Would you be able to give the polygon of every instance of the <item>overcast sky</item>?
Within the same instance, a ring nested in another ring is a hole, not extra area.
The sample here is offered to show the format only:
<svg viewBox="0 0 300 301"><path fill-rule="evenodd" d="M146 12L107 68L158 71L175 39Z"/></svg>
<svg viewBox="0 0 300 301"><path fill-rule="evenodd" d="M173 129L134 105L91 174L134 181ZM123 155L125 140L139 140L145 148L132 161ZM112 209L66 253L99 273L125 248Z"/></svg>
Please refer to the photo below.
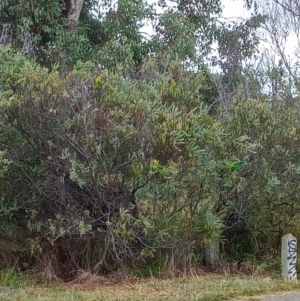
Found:
<svg viewBox="0 0 300 301"><path fill-rule="evenodd" d="M240 0L239 1L233 0L223 0L223 7L224 7L223 11L222 16L226 18L239 18L249 16L251 15L251 12L245 8L245 2Z"/></svg>
<svg viewBox="0 0 300 301"><path fill-rule="evenodd" d="M223 10L222 16L225 18L233 18L231 19L240 18L246 18L251 16L251 11L248 10L245 6L245 1L239 0L222 0L224 9ZM294 52L297 51L298 41L297 36L296 38L295 34L291 34L286 44L285 53L292 59L294 56ZM261 47L265 47L269 49L272 49L271 45L266 44L268 43L261 42Z"/></svg>

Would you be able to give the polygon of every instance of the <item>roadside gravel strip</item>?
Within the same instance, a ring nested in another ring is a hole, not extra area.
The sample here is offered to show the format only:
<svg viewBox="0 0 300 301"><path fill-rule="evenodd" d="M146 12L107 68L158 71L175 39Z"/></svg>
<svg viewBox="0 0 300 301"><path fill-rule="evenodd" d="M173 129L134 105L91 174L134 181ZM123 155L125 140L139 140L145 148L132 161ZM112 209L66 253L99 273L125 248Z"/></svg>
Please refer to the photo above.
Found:
<svg viewBox="0 0 300 301"><path fill-rule="evenodd" d="M261 301L300 301L300 292L293 292L289 293L286 293L278 295L267 296L262 298Z"/></svg>
<svg viewBox="0 0 300 301"><path fill-rule="evenodd" d="M231 300L234 301L300 301L300 292L286 292L284 293L274 295L262 296L253 297L249 298Z"/></svg>

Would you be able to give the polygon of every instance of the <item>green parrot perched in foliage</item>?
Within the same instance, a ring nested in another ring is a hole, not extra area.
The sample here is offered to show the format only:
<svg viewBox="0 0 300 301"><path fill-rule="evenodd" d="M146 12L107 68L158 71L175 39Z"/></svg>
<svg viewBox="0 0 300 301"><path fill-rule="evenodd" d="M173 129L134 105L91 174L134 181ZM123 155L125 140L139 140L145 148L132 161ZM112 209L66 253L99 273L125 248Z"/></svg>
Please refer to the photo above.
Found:
<svg viewBox="0 0 300 301"><path fill-rule="evenodd" d="M232 163L231 163L230 167L231 171L239 171L245 163L242 161L236 161Z"/></svg>

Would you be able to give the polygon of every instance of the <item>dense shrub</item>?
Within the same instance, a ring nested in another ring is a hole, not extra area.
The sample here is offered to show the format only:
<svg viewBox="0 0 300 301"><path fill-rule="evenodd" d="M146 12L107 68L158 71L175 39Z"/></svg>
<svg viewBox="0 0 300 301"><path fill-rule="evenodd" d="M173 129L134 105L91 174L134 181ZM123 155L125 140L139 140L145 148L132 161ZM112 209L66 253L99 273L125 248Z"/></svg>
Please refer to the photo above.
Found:
<svg viewBox="0 0 300 301"><path fill-rule="evenodd" d="M298 153L299 145L299 118L298 101L287 103L281 100L271 102L254 100L253 101L237 101L233 104L230 114L224 118L224 126L229 134L230 141L235 141L244 135L246 149L237 150L233 142L229 154L235 154L237 158L245 163L239 172L235 173L222 193L223 207L230 211L227 221L233 235L238 235L237 241L245 247L247 243L243 241L242 237L246 237L246 241L252 240L251 251L265 251L271 248L277 249L280 245L281 237L290 227L294 227L297 223L299 208L298 200L299 180L299 157Z"/></svg>
<svg viewBox="0 0 300 301"><path fill-rule="evenodd" d="M1 146L3 166L1 176L1 207L4 228L11 226L27 229L32 253L46 261L44 252L54 252L57 262L52 265L53 272L71 272L79 267L94 270L110 270L136 262L140 263L148 257L178 249L182 253L177 257L178 262L186 261L196 248L220 234L221 222L212 212L208 200L216 194L216 171L218 167L213 161L220 142L225 136L220 124L211 118L202 103L197 91L187 100L199 104L198 108L189 108L188 103L176 101L171 106L172 99L179 96L171 91L177 90L177 83L167 76L160 76L150 82L125 78L117 72L113 74L105 70L94 70L91 64L78 62L73 71L62 77L54 68L51 72L6 47L1 47L1 63L3 70L0 76L1 86ZM65 269L61 262L67 262ZM165 92L169 95L166 103Z"/></svg>
<svg viewBox="0 0 300 301"><path fill-rule="evenodd" d="M12 239L15 243L13 251L18 256L20 267L23 259L30 266L39 266L48 278L72 278L80 268L96 273L105 273L121 268L141 268L145 266L169 270L202 263L203 247L212 240L223 239L226 251L251 252L264 252L277 246L281 235L296 224L298 213L297 191L299 187L298 133L299 129L298 103L251 101L235 101L226 113L216 110L212 114L209 100L214 94L205 72L186 72L178 62L170 62L168 72L161 73L155 61L149 60L135 75L99 69L90 62L77 62L72 71L65 74L59 73L54 66L50 71L7 47L0 46L0 117L0 206L2 239ZM18 237L14 233L22 233L22 238Z"/></svg>

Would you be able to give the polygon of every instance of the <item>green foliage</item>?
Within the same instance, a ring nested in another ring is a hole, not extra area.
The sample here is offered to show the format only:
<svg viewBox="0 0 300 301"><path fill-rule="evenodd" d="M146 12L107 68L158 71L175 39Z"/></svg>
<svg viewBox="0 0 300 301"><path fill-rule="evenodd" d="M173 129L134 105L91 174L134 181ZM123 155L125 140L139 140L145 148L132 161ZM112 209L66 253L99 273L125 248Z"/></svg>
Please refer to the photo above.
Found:
<svg viewBox="0 0 300 301"><path fill-rule="evenodd" d="M299 126L298 101L293 95L298 79L291 79L282 62L253 75L253 67L244 67L245 59L254 57L258 43L256 31L266 19L257 13L244 22L218 25L217 18L221 12L221 1L179 1L172 7L161 1L157 4L133 0L101 1L98 9L95 1L85 1L78 28L66 27L66 7L62 1L22 1L4 0L0 5L0 42L11 46L0 45L0 227L3 237L17 240L13 233L22 230L29 251L21 256L31 264L52 273L47 279L72 278L75 270L85 269L95 273L105 273L121 268L133 267L146 273L166 271L201 263L205 245L214 240L226 239L232 246L231 253L264 252L277 248L282 234L288 229L296 229L299 208L297 200L299 178L298 139ZM212 75L203 63L213 41L218 41L222 76ZM272 103L267 101L268 95L263 92L265 75L273 85ZM148 37L141 31L148 18L155 32ZM278 96L293 102L278 101Z"/></svg>
<svg viewBox="0 0 300 301"><path fill-rule="evenodd" d="M162 0L157 4L134 0L104 1L97 2L86 0L80 18L80 25L75 30L69 31L67 26L68 2L57 0L51 2L34 0L21 2L10 0L6 0L1 2L0 11L0 29L7 29L11 35L13 44L17 49L22 49L23 53L36 56L39 62L48 67L55 63L60 62L62 69L69 69L79 60L94 60L109 68L116 68L121 63L123 67L131 69L141 65L149 54L166 55L172 60L184 60L188 58L194 62L202 61L202 52L208 53L210 45L217 34L216 25L217 16L221 13L221 4L219 0L209 1L203 0L196 4L192 1L178 2L177 7L168 7ZM152 26L154 33L149 36L143 32L142 27L146 23ZM157 15L157 9L162 9L163 13Z"/></svg>
<svg viewBox="0 0 300 301"><path fill-rule="evenodd" d="M50 41L47 46L43 51L40 61L42 64L50 68L53 64L60 64L60 69L62 70L66 69L68 70L80 60L85 61L85 62L91 59L95 53L94 45L93 42L88 39L90 28L82 26L70 32L61 31L57 34L56 38Z"/></svg>
<svg viewBox="0 0 300 301"><path fill-rule="evenodd" d="M0 186L3 235L10 237L19 226L31 236L30 250L35 257L45 256L43 252L63 250L71 260L67 269L73 270L80 261L80 266L98 272L134 265L138 267L155 264L160 257L165 258L164 268L171 269L176 265L201 263L204 246L212 240L226 238L233 244L236 253L248 251L256 252L276 247L283 232L296 225L298 206L297 198L299 169L298 142L299 119L296 101L288 106L282 101L270 103L259 100L237 101L230 106L228 114L211 113L207 105L209 94L206 72L193 73L185 71L181 64L175 61L169 62L169 73L161 74L155 60L149 60L140 70L140 78L126 77L123 73L100 69L91 62L78 61L73 70L61 76L54 65L51 71L28 59L8 47L0 47L0 59L2 66L0 96L1 131L0 138L1 169ZM91 241L90 247L82 247L87 239ZM74 254L71 250L83 250Z"/></svg>
<svg viewBox="0 0 300 301"><path fill-rule="evenodd" d="M237 171L241 169L241 168L244 164L244 162L242 161L237 161L233 162L230 166L231 171Z"/></svg>
<svg viewBox="0 0 300 301"><path fill-rule="evenodd" d="M159 256L165 245L169 245L172 250L180 246L183 256L187 256L212 238L220 235L222 223L211 211L202 211L202 203L206 204L217 184L216 167L212 160L219 147L219 141L226 137L221 125L210 117L197 91L186 100L199 104L198 109L176 100L177 95L169 94L166 102L165 90L176 88L169 80L170 76L159 75L148 82L141 79L135 80L124 77L121 73L112 73L106 70L96 70L90 62L76 64L73 71L62 77L54 68L50 71L27 59L7 47L0 47L3 70L0 76L1 85L0 104L2 120L1 127L1 149L6 166L0 183L3 215L3 223L10 221L26 229L33 237L30 248L35 256L39 256L48 248L69 250L78 240L79 246L89 236L95 244L79 257L83 267L100 271L104 268L113 269L134 262L142 262L153 255L152 248L156 248L155 256ZM184 84L186 78L199 79L177 68ZM139 202L145 203L152 211L142 213ZM77 261L70 255L73 259L70 264L75 265ZM151 191L159 193L159 200ZM92 253L95 259L90 261ZM178 253L177 260L181 260Z"/></svg>
<svg viewBox="0 0 300 301"><path fill-rule="evenodd" d="M246 135L248 139L243 139L238 142L244 146L240 149L232 143L228 151L228 155L232 151L238 157L243 158L246 163L240 170L238 174L234 173L224 184L228 187L223 192L223 208L229 211L228 225L233 227L231 235L237 235L232 232L248 233L247 241L253 240L253 250L261 251L267 248L277 248L280 243L281 236L290 226L295 225L298 214L298 202L297 198L298 182L298 171L299 159L297 150L299 146L297 134L299 127L299 118L296 103L288 105L282 101L270 103L255 100L245 102L236 102L232 107L232 115L224 119L225 125L230 134L229 139L234 142L242 135Z"/></svg>
<svg viewBox="0 0 300 301"><path fill-rule="evenodd" d="M1 270L0 273L0 286L3 287L17 288L24 287L28 282L28 277L19 273L14 269L10 269L8 270Z"/></svg>
<svg viewBox="0 0 300 301"><path fill-rule="evenodd" d="M36 0L26 1L5 0L1 2L0 11L0 28L6 23L12 31L13 41L17 46L23 45L26 34L32 34L33 44L44 44L55 38L56 35L62 30L63 24L62 12L63 8L60 0L48 1L41 0L37 1Z"/></svg>

